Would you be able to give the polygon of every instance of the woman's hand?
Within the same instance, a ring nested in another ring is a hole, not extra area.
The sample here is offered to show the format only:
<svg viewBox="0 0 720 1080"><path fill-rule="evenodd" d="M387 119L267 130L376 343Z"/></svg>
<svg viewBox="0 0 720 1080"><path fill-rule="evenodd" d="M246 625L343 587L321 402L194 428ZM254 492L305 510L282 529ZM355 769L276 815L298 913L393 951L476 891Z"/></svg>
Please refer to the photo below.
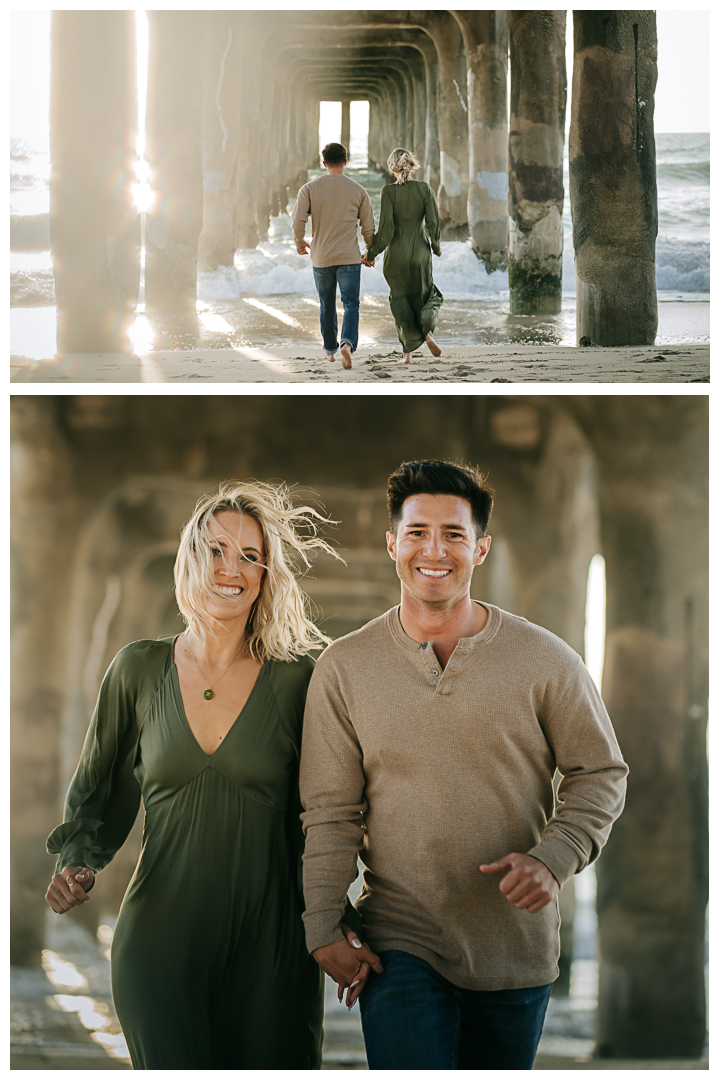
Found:
<svg viewBox="0 0 720 1080"><path fill-rule="evenodd" d="M375 260L369 261L366 254L361 255L361 261L363 265L370 268L374 267Z"/></svg>
<svg viewBox="0 0 720 1080"><path fill-rule="evenodd" d="M313 956L326 973L338 984L338 1000L342 1003L344 991L348 990L345 1002L348 1009L352 1008L360 994L370 974L371 969L380 975L383 970L380 958L374 954L368 945L361 943L356 933L345 924L341 923L341 929L345 935L345 939L315 950Z"/></svg>
<svg viewBox="0 0 720 1080"><path fill-rule="evenodd" d="M88 868L65 867L61 872L53 876L45 896L46 901L56 913L61 914L90 900L90 897L84 889L92 886L94 878L93 871Z"/></svg>

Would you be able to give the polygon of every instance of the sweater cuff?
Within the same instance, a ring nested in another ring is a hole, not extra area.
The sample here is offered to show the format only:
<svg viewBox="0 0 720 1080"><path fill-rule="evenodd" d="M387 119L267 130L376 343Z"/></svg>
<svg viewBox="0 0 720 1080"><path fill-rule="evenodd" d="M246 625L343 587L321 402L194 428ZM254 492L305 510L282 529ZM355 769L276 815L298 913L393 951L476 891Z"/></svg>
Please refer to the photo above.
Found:
<svg viewBox="0 0 720 1080"><path fill-rule="evenodd" d="M582 860L578 854L571 846L556 838L544 839L526 853L542 862L543 862L553 875L561 886L575 874L581 867Z"/></svg>
<svg viewBox="0 0 720 1080"><path fill-rule="evenodd" d="M308 951L311 955L316 949L344 940L344 935L337 920L336 914L324 912L310 913L304 911L303 916L305 927L306 943Z"/></svg>

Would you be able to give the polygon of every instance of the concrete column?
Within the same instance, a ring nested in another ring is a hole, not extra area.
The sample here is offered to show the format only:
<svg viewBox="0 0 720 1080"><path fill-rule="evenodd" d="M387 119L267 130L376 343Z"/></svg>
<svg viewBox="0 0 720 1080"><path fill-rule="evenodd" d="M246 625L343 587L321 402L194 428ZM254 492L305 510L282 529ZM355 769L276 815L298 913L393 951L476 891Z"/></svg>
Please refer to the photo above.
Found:
<svg viewBox="0 0 720 1080"><path fill-rule="evenodd" d="M258 215L259 191L259 165L261 149L259 108L263 70L262 41L267 29L265 25L266 13L254 11L249 13L247 20L244 24L241 45L241 106L239 122L239 175L237 217L237 246L242 249L256 248L261 231Z"/></svg>
<svg viewBox="0 0 720 1080"><path fill-rule="evenodd" d="M51 37L50 147L51 155L50 205L51 242L57 302L57 352L131 352L129 330L134 319L140 283L140 218L132 195L137 147L137 108L134 16L132 11L69 11L53 11Z"/></svg>
<svg viewBox="0 0 720 1080"><path fill-rule="evenodd" d="M342 111L341 116L341 133L340 142L347 148L349 157L350 127L350 101L346 99L342 101L341 106Z"/></svg>
<svg viewBox="0 0 720 1080"><path fill-rule="evenodd" d="M68 600L71 571L71 540L77 515L67 448L56 419L57 398L17 395L11 399L11 453L13 508L11 527L12 574L11 583L11 797L13 812L11 831L10 898L12 929L10 962L26 966L39 964L47 910L44 897L54 866L54 859L45 852L46 837L61 819L58 755L64 672L63 617Z"/></svg>
<svg viewBox="0 0 720 1080"><path fill-rule="evenodd" d="M603 346L653 344L657 329L657 303L655 279L655 241L657 233L657 203L655 149L653 123L654 93L657 77L657 41L655 11L575 11L574 16L574 60L571 123L569 140L570 184L577 285L577 343Z"/></svg>
<svg viewBox="0 0 720 1080"><path fill-rule="evenodd" d="M146 136L146 153L151 172L150 185L156 193L154 206L147 212L145 285L146 309L152 315L171 313L194 319L197 293L198 245L203 213L202 120L203 13L190 11L148 11L149 49Z"/></svg>
<svg viewBox="0 0 720 1080"><path fill-rule="evenodd" d="M437 195L440 183L440 148L438 128L438 64L436 55L426 56L426 82L427 104L425 137L426 143L426 148L423 178L433 189Z"/></svg>
<svg viewBox="0 0 720 1080"><path fill-rule="evenodd" d="M440 150L440 181L438 197L442 234L447 240L466 240L468 233L468 190L469 156L467 86L467 74L462 34L456 20L447 12L423 12L420 21L434 42L438 53L438 131Z"/></svg>
<svg viewBox="0 0 720 1080"><path fill-rule="evenodd" d="M508 146L509 170L509 240L508 263L511 314L560 313L562 292L563 210L563 158L566 92L565 47L565 10L552 11L514 11L508 13L510 37L511 85L510 129Z"/></svg>
<svg viewBox="0 0 720 1080"><path fill-rule="evenodd" d="M201 270L213 270L222 265L233 266L237 238L238 190L242 97L241 77L243 24L246 12L211 12L204 13L206 27L205 42L203 134L203 196L202 229L199 239L199 266Z"/></svg>
<svg viewBox="0 0 720 1080"><path fill-rule="evenodd" d="M705 1041L704 939L708 868L706 731L708 684L708 586L707 397L565 399L576 410L597 452L603 549L607 578L607 631L603 695L629 768L627 804L598 863L600 982L597 1054L607 1058L697 1058Z"/></svg>
<svg viewBox="0 0 720 1080"><path fill-rule="evenodd" d="M468 222L473 249L488 271L504 268L507 264L508 228L508 200L507 144L508 140L507 91L508 28L506 11L482 11L452 12L462 30L466 53L469 136Z"/></svg>

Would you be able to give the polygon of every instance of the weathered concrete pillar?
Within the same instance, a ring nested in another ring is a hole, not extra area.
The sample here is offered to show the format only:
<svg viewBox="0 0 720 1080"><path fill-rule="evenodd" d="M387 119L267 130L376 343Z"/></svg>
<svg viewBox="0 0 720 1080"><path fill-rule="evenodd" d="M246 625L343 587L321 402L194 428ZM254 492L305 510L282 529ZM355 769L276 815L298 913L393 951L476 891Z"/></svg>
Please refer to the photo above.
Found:
<svg viewBox="0 0 720 1080"><path fill-rule="evenodd" d="M438 77L438 63L434 48L431 55L425 52L427 105L425 138L426 148L423 178L433 189L437 195L440 183L440 148L438 128L438 104L437 99Z"/></svg>
<svg viewBox="0 0 720 1080"><path fill-rule="evenodd" d="M569 140L570 186L577 283L577 342L607 346L654 343L657 327L657 303L655 279L655 241L657 233L657 199L654 131L653 127L654 93L657 77L657 41L655 11L575 11L574 16L574 57L571 123Z"/></svg>
<svg viewBox="0 0 720 1080"><path fill-rule="evenodd" d="M695 1058L701 1054L706 1034L704 946L708 867L706 730L708 686L708 586L707 397L620 397L562 399L575 408L598 454L602 547L607 579L607 629L603 695L629 769L627 804L597 865L600 969L598 1055L609 1058Z"/></svg>
<svg viewBox="0 0 720 1080"><path fill-rule="evenodd" d="M14 396L11 400L11 461L13 504L11 539L13 570L11 581L11 798L13 810L11 831L10 900L12 928L11 962L22 965L39 964L47 910L44 897L55 864L45 851L45 838L59 821L61 793L58 780L58 754L64 671L63 616L68 601L72 540L76 516L68 451L56 421L57 400L49 397Z"/></svg>
<svg viewBox="0 0 720 1080"><path fill-rule="evenodd" d="M489 273L507 266L508 226L508 190L507 145L508 141L507 90L508 27L506 11L482 11L452 12L462 29L467 63L467 79L469 138L468 223L473 249Z"/></svg>
<svg viewBox="0 0 720 1080"><path fill-rule="evenodd" d="M261 151L261 127L259 113L260 96L263 86L263 36L267 31L265 12L252 11L244 25L241 46L241 107L239 125L239 175L237 217L237 246L242 249L253 248L257 246L261 231L258 215L260 175L259 163Z"/></svg>
<svg viewBox="0 0 720 1080"><path fill-rule="evenodd" d="M467 90L467 75L462 34L456 20L447 12L423 12L420 19L435 44L438 55L438 132L440 148L440 181L438 197L442 234L447 240L466 240L468 233L468 188L469 154Z"/></svg>
<svg viewBox="0 0 720 1080"><path fill-rule="evenodd" d="M201 270L213 270L222 265L233 266L237 237L238 188L240 162L240 116L242 108L241 74L243 25L246 13L213 11L204 13L205 33L203 136L203 196L202 229L199 239L198 261Z"/></svg>
<svg viewBox="0 0 720 1080"><path fill-rule="evenodd" d="M583 655L588 566L600 547L596 466L594 453L584 433L558 400L496 398L486 403L476 434L499 497L490 530L494 537L482 590L476 594L552 631ZM558 980L554 985L553 994L568 994L573 945L574 879L569 879L558 897L561 911L561 951Z"/></svg>
<svg viewBox="0 0 720 1080"><path fill-rule="evenodd" d="M349 157L349 145L351 132L350 127L350 100L344 99L341 104L341 131L340 142L347 148Z"/></svg>
<svg viewBox="0 0 720 1080"><path fill-rule="evenodd" d="M508 268L511 314L557 313L561 311L563 232L563 152L567 82L565 60L565 10L550 11L513 11L508 13L510 37L511 85L510 129L508 146L509 194L509 237Z"/></svg>
<svg viewBox="0 0 720 1080"><path fill-rule="evenodd" d="M147 213L145 283L146 309L150 315L172 313L194 319L197 293L198 243L202 224L203 202L202 147L202 123L203 13L190 11L148 11L149 47L146 135L146 154L151 172L150 184L156 195L154 205Z"/></svg>
<svg viewBox="0 0 720 1080"><path fill-rule="evenodd" d="M50 198L51 242L57 303L57 352L131 352L129 332L138 299L140 276L140 218L131 192L135 181L134 163L137 151L137 106L134 15L132 11L54 11L52 15L51 48L50 137L51 161Z"/></svg>

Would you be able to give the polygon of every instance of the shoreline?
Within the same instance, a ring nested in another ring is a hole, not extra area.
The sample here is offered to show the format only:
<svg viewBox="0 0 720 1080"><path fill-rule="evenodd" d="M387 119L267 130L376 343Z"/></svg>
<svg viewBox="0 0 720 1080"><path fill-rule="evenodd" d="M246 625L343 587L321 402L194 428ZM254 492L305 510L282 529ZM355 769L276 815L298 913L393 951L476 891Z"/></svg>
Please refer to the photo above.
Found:
<svg viewBox="0 0 720 1080"><path fill-rule="evenodd" d="M409 385L421 382L477 383L507 382L578 383L681 383L710 381L710 343L648 346L594 347L504 345L500 346L446 345L440 358L434 358L425 351L414 353L411 365L399 364L400 349L386 346L360 346L353 358L353 369L343 369L339 358L331 364L318 346L235 346L231 348L177 350L130 354L75 353L44 362L11 355L11 383L164 383L193 382L254 384L327 382L335 385L386 382Z"/></svg>

